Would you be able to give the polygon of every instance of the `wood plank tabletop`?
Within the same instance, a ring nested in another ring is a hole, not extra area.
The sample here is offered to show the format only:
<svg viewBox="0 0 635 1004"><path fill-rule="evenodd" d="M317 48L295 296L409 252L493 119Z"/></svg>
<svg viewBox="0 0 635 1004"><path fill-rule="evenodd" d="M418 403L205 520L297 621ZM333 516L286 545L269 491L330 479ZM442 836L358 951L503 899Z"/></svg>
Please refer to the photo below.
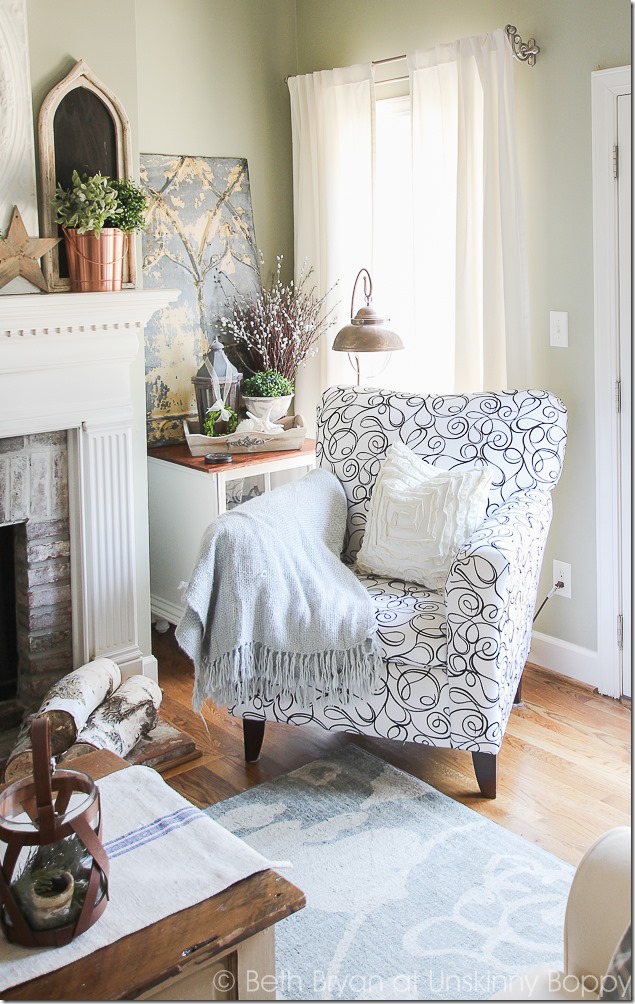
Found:
<svg viewBox="0 0 635 1004"><path fill-rule="evenodd" d="M216 465L206 465L204 457L192 457L188 446L184 443L152 448L148 449L148 457L162 460L192 469L210 473L216 473L220 470L226 471L255 466L291 456L304 456L313 454L315 450L315 440L306 439L299 450L277 451L271 451L260 453L250 453L232 454L234 460L230 463L223 463Z"/></svg>
<svg viewBox="0 0 635 1004"><path fill-rule="evenodd" d="M241 942L305 906L305 894L271 869L248 877L209 899L172 915L55 971L4 990L2 995L4 1000L95 1000L132 999L162 980L178 974L185 962L202 962L228 951Z"/></svg>

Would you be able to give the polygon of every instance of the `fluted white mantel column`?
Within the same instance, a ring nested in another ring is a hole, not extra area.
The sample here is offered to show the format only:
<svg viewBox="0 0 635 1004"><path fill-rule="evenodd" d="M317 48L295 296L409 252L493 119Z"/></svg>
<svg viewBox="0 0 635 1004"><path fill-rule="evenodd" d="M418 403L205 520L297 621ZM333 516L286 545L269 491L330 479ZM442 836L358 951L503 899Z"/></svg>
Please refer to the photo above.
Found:
<svg viewBox="0 0 635 1004"><path fill-rule="evenodd" d="M150 316L176 298L180 291L152 289L104 293L1 296L0 301L0 437L69 430L69 494L71 531L73 655L76 666L96 656L108 656L118 662L124 674L139 673L156 676L156 660L139 646L139 598L135 525L135 472L133 468L134 435L145 437L145 416L135 416L134 361L143 345L143 326ZM149 612L150 596L141 598Z"/></svg>
<svg viewBox="0 0 635 1004"><path fill-rule="evenodd" d="M81 432L83 443L82 487L85 498L86 585L91 657L106 656L124 664L139 658L136 592L135 545L131 503L134 496L131 451L131 429L130 422L98 424L84 423Z"/></svg>

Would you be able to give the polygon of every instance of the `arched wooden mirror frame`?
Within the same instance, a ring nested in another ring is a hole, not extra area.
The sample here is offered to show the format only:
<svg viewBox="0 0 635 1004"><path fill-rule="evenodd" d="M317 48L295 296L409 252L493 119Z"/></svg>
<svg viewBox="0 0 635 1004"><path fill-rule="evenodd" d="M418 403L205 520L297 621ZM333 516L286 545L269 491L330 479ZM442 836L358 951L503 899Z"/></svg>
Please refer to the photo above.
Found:
<svg viewBox="0 0 635 1004"><path fill-rule="evenodd" d="M41 231L43 236L58 236L59 231L51 201L57 185L56 170L56 154L55 115L59 106L65 97L76 88L84 88L92 92L104 105L114 124L115 149L118 178L132 180L132 150L130 124L126 113L120 101L92 72L84 60L80 59L66 76L48 93L40 108L38 131L40 179L41 187ZM51 292L68 291L70 287L68 278L60 276L58 245L42 258L42 267ZM134 235L127 235L127 252L124 262L124 286L135 286L136 274Z"/></svg>

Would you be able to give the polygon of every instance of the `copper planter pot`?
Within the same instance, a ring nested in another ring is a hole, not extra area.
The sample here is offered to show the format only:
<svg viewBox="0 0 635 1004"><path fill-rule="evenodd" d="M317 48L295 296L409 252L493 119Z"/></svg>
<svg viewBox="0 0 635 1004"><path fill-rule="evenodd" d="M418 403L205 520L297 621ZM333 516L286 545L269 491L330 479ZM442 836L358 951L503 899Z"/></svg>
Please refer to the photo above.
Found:
<svg viewBox="0 0 635 1004"><path fill-rule="evenodd" d="M103 228L98 238L92 230L82 234L71 228L63 228L65 235L71 292L101 292L120 291L122 287L124 257L127 249L127 235L117 228Z"/></svg>

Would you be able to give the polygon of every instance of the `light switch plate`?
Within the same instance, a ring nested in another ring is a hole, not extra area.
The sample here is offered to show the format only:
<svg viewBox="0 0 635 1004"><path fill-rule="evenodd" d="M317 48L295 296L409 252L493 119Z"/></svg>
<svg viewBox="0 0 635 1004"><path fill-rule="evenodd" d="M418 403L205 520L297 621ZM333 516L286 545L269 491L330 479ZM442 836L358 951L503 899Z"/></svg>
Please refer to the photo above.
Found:
<svg viewBox="0 0 635 1004"><path fill-rule="evenodd" d="M568 312L564 311L550 311L550 345L553 347L568 347Z"/></svg>

